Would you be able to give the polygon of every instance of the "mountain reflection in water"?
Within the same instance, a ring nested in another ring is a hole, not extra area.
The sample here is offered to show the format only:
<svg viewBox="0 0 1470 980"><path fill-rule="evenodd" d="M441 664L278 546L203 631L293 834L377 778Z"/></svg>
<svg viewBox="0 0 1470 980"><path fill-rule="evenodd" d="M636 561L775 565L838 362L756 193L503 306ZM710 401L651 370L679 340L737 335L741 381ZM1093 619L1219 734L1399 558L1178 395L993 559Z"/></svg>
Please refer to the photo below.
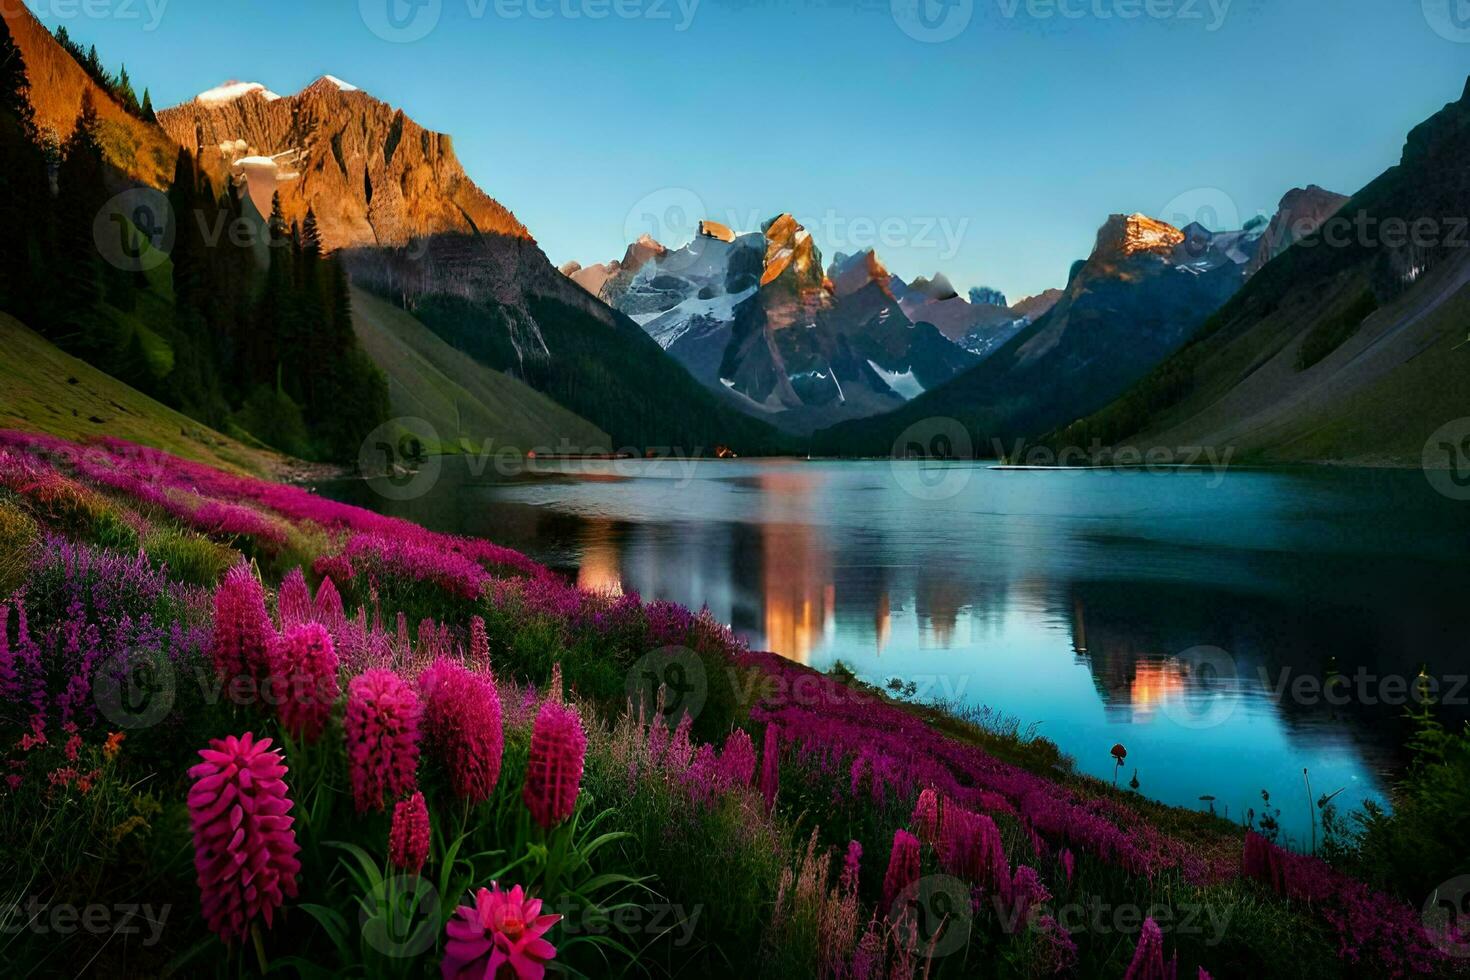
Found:
<svg viewBox="0 0 1470 980"><path fill-rule="evenodd" d="M444 530L489 537L573 575L581 585L705 607L752 643L825 671L840 659L867 681L913 683L914 697L996 709L1054 740L1084 771L1112 780L1114 742L1128 746L1127 779L1137 767L1141 792L1173 804L1200 807L1213 795L1217 810L1238 818L1269 789L1290 834L1310 833L1302 772L1346 809L1381 795L1402 737L1400 704L1335 705L1289 696L1297 679L1363 671L1371 678L1414 678L1423 663L1439 674L1465 670L1466 642L1454 614L1470 588L1470 511L1435 495L1419 473L1233 471L1229 473L1005 472L969 466L955 495L934 501L905 492L901 462L544 462L509 477L450 459L431 493L409 502L388 501L357 480L325 485L324 492Z"/></svg>

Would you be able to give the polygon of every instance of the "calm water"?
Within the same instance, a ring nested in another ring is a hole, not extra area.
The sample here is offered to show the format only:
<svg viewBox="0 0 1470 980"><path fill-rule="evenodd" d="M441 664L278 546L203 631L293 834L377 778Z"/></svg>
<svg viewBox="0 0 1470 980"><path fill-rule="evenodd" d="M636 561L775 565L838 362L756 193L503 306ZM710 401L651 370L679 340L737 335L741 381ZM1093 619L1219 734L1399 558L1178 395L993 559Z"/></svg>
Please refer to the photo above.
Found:
<svg viewBox="0 0 1470 980"><path fill-rule="evenodd" d="M1242 815L1268 788L1292 837L1309 835L1305 767L1315 795L1339 790L1345 808L1380 795L1399 758L1405 685L1426 661L1434 674L1464 674L1470 662L1462 619L1470 584L1470 506L1437 496L1418 472L1171 472L998 471L982 465L869 462L546 462L514 469L451 458L426 494L391 501L360 480L323 487L324 492L447 531L479 535L522 550L593 588L622 589L709 609L753 644L825 670L840 658L871 681L912 680L921 699L953 698L1012 714L1058 743L1086 772L1112 779L1111 745L1121 741L1129 752L1120 784L1137 772L1142 792L1168 802ZM1334 669L1350 681L1331 705L1314 684Z"/></svg>

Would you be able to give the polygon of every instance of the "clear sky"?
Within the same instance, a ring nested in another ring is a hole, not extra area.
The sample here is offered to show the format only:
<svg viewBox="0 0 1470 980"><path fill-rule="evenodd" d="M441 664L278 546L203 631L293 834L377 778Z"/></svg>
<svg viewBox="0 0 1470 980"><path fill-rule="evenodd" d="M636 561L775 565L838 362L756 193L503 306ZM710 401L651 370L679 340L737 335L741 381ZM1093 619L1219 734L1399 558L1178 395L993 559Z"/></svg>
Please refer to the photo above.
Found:
<svg viewBox="0 0 1470 980"><path fill-rule="evenodd" d="M451 133L469 175L522 219L554 262L610 260L641 230L676 245L700 211L743 230L787 209L812 229L825 256L874 244L890 269L907 278L943 269L959 288L991 284L1014 298L1062 283L1109 213L1140 211L1178 223L1222 224L1274 209L1286 189L1311 182L1349 194L1398 160L1407 130L1462 92L1470 66L1470 5L1461 0L331 0L26 0L48 26L63 24L83 43L96 43L111 68L122 62L162 108L230 79L258 81L285 95L330 72L392 103L427 127Z"/></svg>

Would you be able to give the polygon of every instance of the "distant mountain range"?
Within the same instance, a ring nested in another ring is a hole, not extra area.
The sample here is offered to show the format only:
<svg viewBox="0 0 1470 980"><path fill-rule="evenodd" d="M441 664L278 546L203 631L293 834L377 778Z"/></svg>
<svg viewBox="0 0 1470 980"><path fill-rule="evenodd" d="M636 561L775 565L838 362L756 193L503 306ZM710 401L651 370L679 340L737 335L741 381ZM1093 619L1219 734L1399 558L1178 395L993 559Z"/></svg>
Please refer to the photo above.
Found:
<svg viewBox="0 0 1470 980"><path fill-rule="evenodd" d="M1337 461L1361 464L1421 465L1434 432L1470 414L1470 165L1470 82L1464 95L1410 132L1400 162L1355 194L1323 228L1282 249L1176 353L1163 361L1110 405L1051 436L1053 445L1157 447L1206 446L1232 450L1241 462ZM1303 207L1301 194L1283 200L1283 212Z"/></svg>

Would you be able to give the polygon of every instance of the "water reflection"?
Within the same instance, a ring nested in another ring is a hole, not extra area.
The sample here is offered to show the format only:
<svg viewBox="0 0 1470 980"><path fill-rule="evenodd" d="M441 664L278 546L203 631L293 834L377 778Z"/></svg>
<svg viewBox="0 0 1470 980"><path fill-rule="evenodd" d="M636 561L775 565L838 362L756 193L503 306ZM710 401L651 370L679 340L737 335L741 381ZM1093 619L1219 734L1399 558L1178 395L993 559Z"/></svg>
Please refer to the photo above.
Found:
<svg viewBox="0 0 1470 980"><path fill-rule="evenodd" d="M709 610L760 647L826 670L839 658L877 683L894 676L916 683L922 696L987 705L1038 725L1087 771L1111 779L1110 745L1122 740L1147 795L1185 806L1212 795L1219 810L1239 815L1270 788L1291 834L1306 838L1310 808L1299 797L1303 767L1346 808L1380 795L1400 735L1398 708L1304 704L1276 694L1283 677L1321 676L1333 665L1414 676L1422 661L1439 659L1438 670L1464 669L1464 638L1453 615L1470 583L1464 552L1470 529L1465 510L1447 511L1414 474L1358 476L1234 472L1216 486L1195 475L1000 473L977 468L964 493L947 501L918 501L902 492L886 464L710 463L695 466L693 478L628 462L606 473L579 463L496 481L447 468L434 495L392 509L436 528L490 537L573 574L586 588L629 590ZM328 489L372 506L359 483Z"/></svg>

